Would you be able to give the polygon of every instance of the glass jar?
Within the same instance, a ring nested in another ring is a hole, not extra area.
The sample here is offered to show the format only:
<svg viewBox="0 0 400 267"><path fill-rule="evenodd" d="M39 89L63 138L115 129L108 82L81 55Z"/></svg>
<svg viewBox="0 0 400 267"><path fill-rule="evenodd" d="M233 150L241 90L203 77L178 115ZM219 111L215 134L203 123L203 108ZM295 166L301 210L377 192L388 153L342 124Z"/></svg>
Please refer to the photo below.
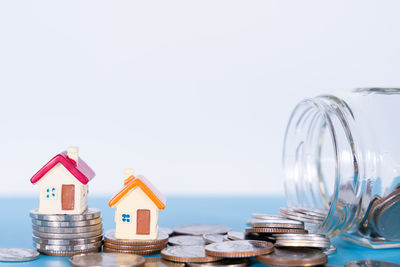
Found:
<svg viewBox="0 0 400 267"><path fill-rule="evenodd" d="M324 234L330 237L338 235L346 239L365 246L376 248L400 247L400 89L384 88L363 88L332 95L325 95L304 100L297 105L290 118L285 135L283 154L283 165L285 177L285 193L289 207L299 207L322 212L324 216L311 231Z"/></svg>

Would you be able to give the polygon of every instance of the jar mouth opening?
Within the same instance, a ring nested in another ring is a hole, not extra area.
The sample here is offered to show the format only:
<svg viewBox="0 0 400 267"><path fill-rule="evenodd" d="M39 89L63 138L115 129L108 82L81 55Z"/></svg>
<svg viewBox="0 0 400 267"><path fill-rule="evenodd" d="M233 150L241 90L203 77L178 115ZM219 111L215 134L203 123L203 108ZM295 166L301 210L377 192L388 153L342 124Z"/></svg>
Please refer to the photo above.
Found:
<svg viewBox="0 0 400 267"><path fill-rule="evenodd" d="M355 214L354 207L348 207L346 197L353 204L359 200L358 191L359 182L358 175L358 163L351 130L348 122L352 115L350 109L339 99L333 96L323 96L311 99L307 99L298 104L291 116L286 130L283 153L283 164L285 179L285 193L289 206L304 207L321 210L326 213L325 220L316 225L315 231L333 236L347 230Z"/></svg>

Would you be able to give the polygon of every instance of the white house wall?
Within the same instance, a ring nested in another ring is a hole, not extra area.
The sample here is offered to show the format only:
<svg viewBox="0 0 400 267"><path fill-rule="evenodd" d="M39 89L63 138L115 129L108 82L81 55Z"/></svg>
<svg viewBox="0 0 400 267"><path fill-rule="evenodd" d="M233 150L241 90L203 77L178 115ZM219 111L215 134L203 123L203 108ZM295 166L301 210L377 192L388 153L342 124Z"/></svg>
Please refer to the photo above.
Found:
<svg viewBox="0 0 400 267"><path fill-rule="evenodd" d="M158 234L158 228L157 224L158 218L158 208L150 198L144 193L140 187L136 187L128 193L118 202L117 207L115 214L116 232L116 239L137 239L141 240L150 239L156 239ZM137 209L146 209L150 210L150 235L136 235ZM131 222L122 222L122 214L130 214Z"/></svg>
<svg viewBox="0 0 400 267"><path fill-rule="evenodd" d="M39 180L37 184L40 188L40 199L39 212L45 214L79 214L83 212L87 209L87 186L83 184L79 181L60 163L58 163ZM63 184L70 185L72 184L75 185L75 201L73 210L62 210L61 192ZM47 191L45 190L49 188L50 190L55 187L55 197L51 196L52 192L50 192L50 197L48 200L46 197Z"/></svg>

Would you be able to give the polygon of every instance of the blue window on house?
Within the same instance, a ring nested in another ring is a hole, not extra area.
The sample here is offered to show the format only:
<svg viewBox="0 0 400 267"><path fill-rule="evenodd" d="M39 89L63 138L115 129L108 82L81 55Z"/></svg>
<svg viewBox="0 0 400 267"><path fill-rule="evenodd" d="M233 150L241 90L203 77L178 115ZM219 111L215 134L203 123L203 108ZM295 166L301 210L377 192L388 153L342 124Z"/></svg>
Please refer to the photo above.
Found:
<svg viewBox="0 0 400 267"><path fill-rule="evenodd" d="M53 188L47 188L46 191L46 199L54 199L56 196L56 188L52 187Z"/></svg>
<svg viewBox="0 0 400 267"><path fill-rule="evenodd" d="M130 223L131 221L131 219L130 214L122 214L122 222Z"/></svg>

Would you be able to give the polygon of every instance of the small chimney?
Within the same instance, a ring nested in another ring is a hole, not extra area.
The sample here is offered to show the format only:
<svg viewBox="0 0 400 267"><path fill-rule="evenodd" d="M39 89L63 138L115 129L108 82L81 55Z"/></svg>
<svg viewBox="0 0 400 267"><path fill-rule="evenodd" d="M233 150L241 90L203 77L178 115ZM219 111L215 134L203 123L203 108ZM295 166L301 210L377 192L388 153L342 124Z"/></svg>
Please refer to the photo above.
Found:
<svg viewBox="0 0 400 267"><path fill-rule="evenodd" d="M74 160L77 164L78 160L78 151L79 151L78 147L72 146L67 148L67 155L70 159Z"/></svg>
<svg viewBox="0 0 400 267"><path fill-rule="evenodd" d="M128 177L129 178L131 178L129 177L134 176L134 170L129 168L128 168L124 170L124 185L126 185L129 181Z"/></svg>

